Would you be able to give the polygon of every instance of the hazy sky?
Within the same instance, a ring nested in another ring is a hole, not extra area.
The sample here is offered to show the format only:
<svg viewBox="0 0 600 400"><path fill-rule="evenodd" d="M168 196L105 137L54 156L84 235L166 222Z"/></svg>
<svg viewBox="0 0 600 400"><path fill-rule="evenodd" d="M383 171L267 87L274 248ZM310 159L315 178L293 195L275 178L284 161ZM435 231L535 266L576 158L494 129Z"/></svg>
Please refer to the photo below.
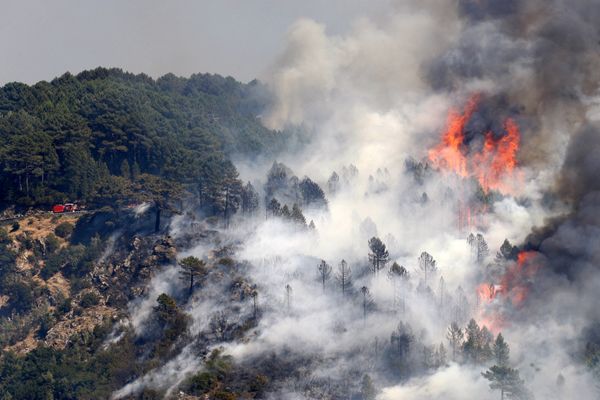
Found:
<svg viewBox="0 0 600 400"><path fill-rule="evenodd" d="M287 29L298 18L309 17L325 24L329 33L344 33L358 17L378 15L384 11L389 0L138 0L0 0L0 84L12 81L36 82L40 80L49 80L67 71L74 73L99 66L120 67L132 72L144 72L156 77L168 72L186 76L196 72L216 72L246 81L264 74L283 46Z"/></svg>

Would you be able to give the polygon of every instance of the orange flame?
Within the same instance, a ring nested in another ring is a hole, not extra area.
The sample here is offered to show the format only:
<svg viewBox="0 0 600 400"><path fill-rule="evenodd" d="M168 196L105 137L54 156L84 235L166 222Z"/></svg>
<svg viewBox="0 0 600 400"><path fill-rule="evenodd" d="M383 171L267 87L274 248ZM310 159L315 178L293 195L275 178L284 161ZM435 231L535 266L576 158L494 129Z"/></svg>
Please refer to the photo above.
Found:
<svg viewBox="0 0 600 400"><path fill-rule="evenodd" d="M515 121L509 118L504 123L505 134L499 138L495 138L492 132L487 132L482 148L475 153L469 152L465 142L465 127L477 108L480 96L476 95L469 100L462 114L452 109L449 113L446 129L442 136L440 143L428 152L429 159L434 167L446 172L451 172L463 178L474 177L479 183L485 193L494 190L504 194L515 194L515 181L520 180L515 171L517 164L517 154L520 144L520 134L519 129Z"/></svg>
<svg viewBox="0 0 600 400"><path fill-rule="evenodd" d="M506 305L513 309L521 309L527 300L532 281L542 265L536 259L538 253L534 251L521 251L518 255L517 262L510 265L506 270L500 280L500 284L496 285L489 283L483 283L476 287L476 291L479 302L478 318L479 324L487 326L489 330L495 333L500 331L502 327L506 326L506 319L504 313Z"/></svg>

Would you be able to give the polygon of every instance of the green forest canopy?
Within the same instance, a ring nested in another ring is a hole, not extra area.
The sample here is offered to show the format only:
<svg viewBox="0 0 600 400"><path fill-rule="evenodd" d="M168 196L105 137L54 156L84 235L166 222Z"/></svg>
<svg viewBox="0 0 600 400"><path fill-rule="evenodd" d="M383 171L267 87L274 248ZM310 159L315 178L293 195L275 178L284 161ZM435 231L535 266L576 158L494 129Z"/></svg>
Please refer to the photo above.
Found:
<svg viewBox="0 0 600 400"><path fill-rule="evenodd" d="M208 198L222 180L237 179L237 173L230 160L231 155L251 156L276 152L284 143L284 135L265 128L257 117L265 108L265 90L257 80L244 85L230 77L200 73L184 79L170 74L155 80L143 74L136 75L116 69L97 68L74 76L68 73L49 82L43 81L31 86L20 83L9 83L0 89L0 186L0 205L47 206L55 202L77 200L98 205L109 204L114 195L113 191L142 174L148 174L182 184L192 191Z"/></svg>

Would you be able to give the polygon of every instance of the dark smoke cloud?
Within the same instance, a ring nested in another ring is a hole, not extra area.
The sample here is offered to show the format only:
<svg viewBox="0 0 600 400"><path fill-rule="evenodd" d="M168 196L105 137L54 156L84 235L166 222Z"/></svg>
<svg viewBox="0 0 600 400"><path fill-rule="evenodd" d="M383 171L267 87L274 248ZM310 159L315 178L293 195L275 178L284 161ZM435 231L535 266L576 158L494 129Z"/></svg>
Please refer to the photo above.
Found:
<svg viewBox="0 0 600 400"><path fill-rule="evenodd" d="M541 252L547 256L548 262L554 271L566 274L572 279L600 268L600 173L600 129L595 125L587 125L571 138L558 184L558 194L573 205L573 210L570 214L552 220L544 227L532 233L527 240L527 246Z"/></svg>
<svg viewBox="0 0 600 400"><path fill-rule="evenodd" d="M486 82L491 91L500 95L521 111L521 125L525 127L523 153L529 163L543 164L551 154L561 151L556 147L565 143L557 139L556 130L563 130L562 135L569 135L577 125L584 123L586 110L583 99L597 93L600 77L600 2L585 0L523 1L459 0L458 9L464 28L457 45L441 54L425 67L425 77L434 90L456 92L467 90L477 81ZM501 112L506 109L503 103L494 110Z"/></svg>

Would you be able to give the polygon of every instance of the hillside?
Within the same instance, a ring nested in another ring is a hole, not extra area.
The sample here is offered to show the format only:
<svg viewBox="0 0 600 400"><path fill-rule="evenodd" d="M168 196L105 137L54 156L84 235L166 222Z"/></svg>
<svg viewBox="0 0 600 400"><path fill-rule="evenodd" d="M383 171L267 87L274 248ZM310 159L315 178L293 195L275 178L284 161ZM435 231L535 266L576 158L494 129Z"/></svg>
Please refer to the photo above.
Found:
<svg viewBox="0 0 600 400"><path fill-rule="evenodd" d="M155 80L143 74L135 75L116 69L97 68L74 76L68 73L49 82L43 81L31 86L20 83L10 83L0 89L0 184L4 189L0 194L0 205L47 206L55 202L74 200L90 203L102 203L105 198L102 188L114 186L111 176L131 180L143 173L184 184L193 191L216 191L220 181L238 176L228 158L234 154L249 157L277 152L284 143L284 136L263 127L258 118L264 107L263 87L256 81L246 84L216 75L198 74L184 79L169 74Z"/></svg>

